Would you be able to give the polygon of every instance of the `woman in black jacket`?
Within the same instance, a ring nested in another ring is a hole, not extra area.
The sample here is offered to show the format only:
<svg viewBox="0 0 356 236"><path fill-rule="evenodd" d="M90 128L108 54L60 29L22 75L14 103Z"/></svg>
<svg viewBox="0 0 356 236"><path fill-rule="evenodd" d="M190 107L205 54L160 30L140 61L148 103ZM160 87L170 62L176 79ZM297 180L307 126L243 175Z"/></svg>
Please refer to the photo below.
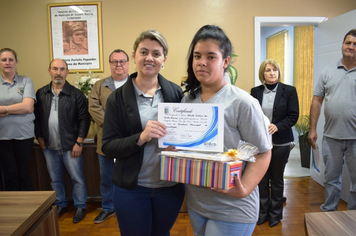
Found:
<svg viewBox="0 0 356 236"><path fill-rule="evenodd" d="M261 85L251 89L251 95L257 99L261 105L264 113L270 121L269 132L272 136L273 147L270 165L265 175L259 184L260 200L260 209L258 225L262 224L268 220L270 227L276 226L282 218L283 204L284 178L284 170L289 157L292 143L294 140L292 129L299 117L299 106L297 93L295 87L281 83L281 70L279 64L274 60L268 59L261 63L259 70L259 78L262 84Z"/></svg>
<svg viewBox="0 0 356 236"><path fill-rule="evenodd" d="M158 31L148 30L141 33L134 43L133 59L137 67L137 73L130 75L126 83L111 94L107 101L104 120L102 143L102 150L105 155L116 159L112 178L114 185L114 206L120 230L121 235L125 236L140 235L168 235L177 217L183 201L185 193L184 185L160 180L160 163L159 152L163 150L158 148L158 138L162 137L167 133L165 125L157 121L158 111L158 102L180 102L183 96L181 88L177 85L165 79L159 72L163 67L167 57L168 47L166 40Z"/></svg>

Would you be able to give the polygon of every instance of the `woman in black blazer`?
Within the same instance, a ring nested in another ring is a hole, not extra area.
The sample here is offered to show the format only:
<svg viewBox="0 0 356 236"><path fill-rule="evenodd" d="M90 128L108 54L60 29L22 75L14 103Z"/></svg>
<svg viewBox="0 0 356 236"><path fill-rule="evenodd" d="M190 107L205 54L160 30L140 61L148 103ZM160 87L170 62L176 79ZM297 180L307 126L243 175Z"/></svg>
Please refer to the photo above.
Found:
<svg viewBox="0 0 356 236"><path fill-rule="evenodd" d="M180 183L171 182L160 180L160 162L159 153L164 149L158 148L158 138L163 137L167 133L166 126L157 120L158 114L158 104L162 102L179 103L183 97L182 90L178 85L166 79L159 73L167 58L168 45L162 34L155 30L145 30L136 39L132 56L137 68L137 73L131 74L125 84L111 93L107 100L103 127L102 150L105 155L112 158L116 158L112 176L114 186L114 207L119 226L121 236L144 235L168 235L178 215L185 196L185 186ZM172 146L164 150L173 151Z"/></svg>
<svg viewBox="0 0 356 236"><path fill-rule="evenodd" d="M261 63L259 70L259 78L262 84L261 85L251 89L251 95L257 99L261 105L264 113L271 122L268 128L272 138L273 145L271 163L265 175L259 184L260 200L260 208L258 225L262 224L268 220L270 227L276 226L282 218L283 204L284 178L284 170L289 157L292 142L294 141L293 133L291 128L297 122L299 115L299 106L297 93L295 87L281 83L281 70L279 64L274 60L268 59Z"/></svg>

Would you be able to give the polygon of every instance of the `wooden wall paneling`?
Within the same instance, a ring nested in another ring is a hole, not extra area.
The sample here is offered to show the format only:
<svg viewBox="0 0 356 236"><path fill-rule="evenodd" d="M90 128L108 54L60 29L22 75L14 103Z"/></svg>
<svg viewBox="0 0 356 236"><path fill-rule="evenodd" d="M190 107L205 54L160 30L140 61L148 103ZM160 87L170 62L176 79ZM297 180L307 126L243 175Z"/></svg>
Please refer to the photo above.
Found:
<svg viewBox="0 0 356 236"><path fill-rule="evenodd" d="M84 143L83 154L84 172L86 184L88 195L88 200L95 200L93 201L101 200L100 185L101 178L100 175L100 168L96 151L96 144L92 143ZM39 145L34 144L31 159L30 169L34 190L38 190L43 191L48 190L52 190L51 184L51 180L48 172L45 159L42 151ZM68 172L65 170L66 199L72 200L72 184Z"/></svg>
<svg viewBox="0 0 356 236"><path fill-rule="evenodd" d="M101 200L100 186L101 178L100 171L100 167L97 153L96 152L96 145L94 144L87 144L84 149L83 152L83 159L85 168L85 172L84 172L86 183L88 195L88 197L96 199L100 198Z"/></svg>

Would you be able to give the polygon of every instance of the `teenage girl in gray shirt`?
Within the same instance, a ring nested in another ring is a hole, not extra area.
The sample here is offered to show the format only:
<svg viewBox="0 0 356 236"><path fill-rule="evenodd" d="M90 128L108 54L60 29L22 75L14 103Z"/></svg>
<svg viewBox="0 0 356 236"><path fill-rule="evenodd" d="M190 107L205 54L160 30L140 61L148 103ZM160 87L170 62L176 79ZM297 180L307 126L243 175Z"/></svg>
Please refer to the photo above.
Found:
<svg viewBox="0 0 356 236"><path fill-rule="evenodd" d="M240 179L235 176L235 186L229 190L221 190L191 185L187 185L187 201L189 216L195 235L217 236L222 235L252 235L258 218L259 202L258 185L269 165L272 146L270 140L264 115L257 100L253 98L246 92L224 81L224 73L229 66L232 50L231 42L220 27L212 25L206 25L199 30L194 37L189 50L187 88L188 95L183 98L182 102L189 103L220 103L225 105L224 121L224 149L235 149L241 139L256 146L259 150L255 162L242 163L244 170Z"/></svg>

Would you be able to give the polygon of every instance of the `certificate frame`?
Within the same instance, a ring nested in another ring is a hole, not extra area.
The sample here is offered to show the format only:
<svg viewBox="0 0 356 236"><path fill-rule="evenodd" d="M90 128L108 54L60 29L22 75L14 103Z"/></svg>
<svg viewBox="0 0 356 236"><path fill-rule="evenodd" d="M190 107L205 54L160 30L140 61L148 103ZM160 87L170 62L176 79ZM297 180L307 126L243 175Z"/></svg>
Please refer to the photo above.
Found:
<svg viewBox="0 0 356 236"><path fill-rule="evenodd" d="M101 2L71 2L67 3L53 3L47 4L48 10L49 43L50 47L50 60L60 58L66 61L68 65L69 73L83 73L89 70L95 72L103 72L102 41L102 29Z"/></svg>

